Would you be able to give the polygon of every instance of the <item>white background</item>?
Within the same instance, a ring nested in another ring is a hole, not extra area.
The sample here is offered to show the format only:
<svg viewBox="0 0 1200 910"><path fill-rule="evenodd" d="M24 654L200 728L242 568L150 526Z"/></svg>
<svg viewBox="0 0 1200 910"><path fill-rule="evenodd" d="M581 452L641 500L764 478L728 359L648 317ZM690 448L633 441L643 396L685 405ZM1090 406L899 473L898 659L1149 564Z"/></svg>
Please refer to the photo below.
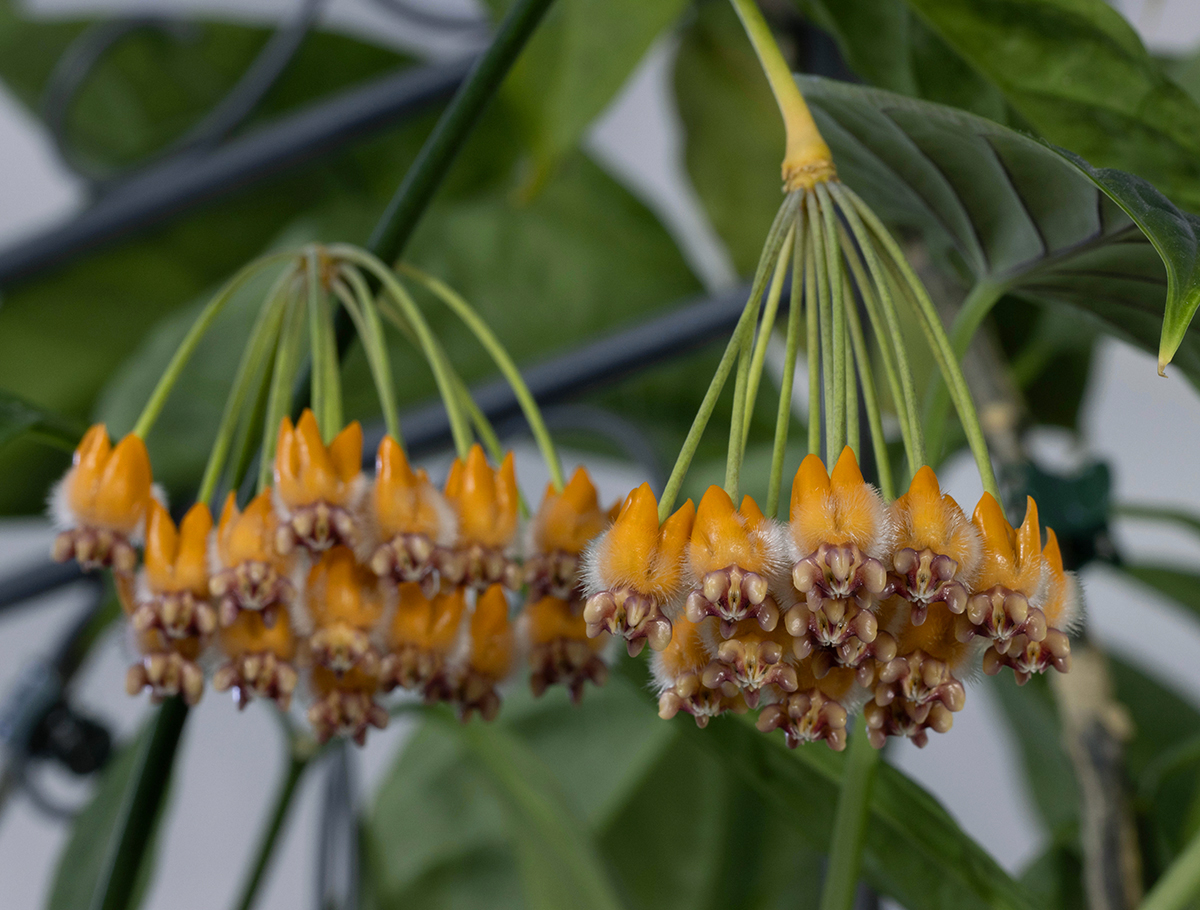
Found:
<svg viewBox="0 0 1200 910"><path fill-rule="evenodd" d="M154 910L209 910L230 905L281 767L279 737L272 719L254 705L240 717L229 701L209 693L189 721L157 875L145 906ZM1107 459L1114 468L1117 499L1180 504L1200 513L1200 395L1182 378L1158 379L1150 356L1107 342L1098 351L1080 440L1050 433L1033 441L1040 456L1060 465L1088 455ZM732 281L727 257L700 214L683 171L669 90L670 41L656 49L588 136L591 152L661 215L710 289ZM985 692L973 689L951 735L934 737L924 751L906 745L894 751L895 762L939 796L963 826L1013 871L1038 852L1041 833L1019 784L1020 772L1001 717ZM1200 630L1166 605L1097 568L1083 577L1092 631L1112 652L1129 655L1200 708ZM68 217L82 203L78 185L56 160L50 145L31 117L0 86L0 248ZM0 910L29 910L41 906L66 829L42 817L18 795L0 818ZM318 775L310 775L259 906L287 910L311 905ZM78 609L78 596L68 591L0 618L0 693L5 693L26 662L43 651ZM123 694L123 675L128 656L120 635L113 635L93 655L79 681L79 703L125 734L135 729L146 705ZM162 0L158 3L111 0L38 0L27 5L41 16L168 7L270 22L294 7L295 0ZM1154 48L1182 52L1200 43L1200 6L1193 0L1129 0L1119 5ZM330 0L325 21L332 27L446 55L459 49L419 32L399 29L365 0ZM1200 548L1184 534L1123 522L1116 527L1120 545L1132 556L1171 557L1200 565ZM0 574L48 551L50 535L43 522L29 520L0 523ZM403 725L395 724L362 752L363 788L368 792L403 740ZM969 464L959 463L946 473L951 492L964 503L974 503L980 491ZM595 465L604 492L611 499L638 479L618 465ZM519 470L528 491L545 483L532 453L526 453ZM49 783L64 797L83 797L84 792L57 778Z"/></svg>

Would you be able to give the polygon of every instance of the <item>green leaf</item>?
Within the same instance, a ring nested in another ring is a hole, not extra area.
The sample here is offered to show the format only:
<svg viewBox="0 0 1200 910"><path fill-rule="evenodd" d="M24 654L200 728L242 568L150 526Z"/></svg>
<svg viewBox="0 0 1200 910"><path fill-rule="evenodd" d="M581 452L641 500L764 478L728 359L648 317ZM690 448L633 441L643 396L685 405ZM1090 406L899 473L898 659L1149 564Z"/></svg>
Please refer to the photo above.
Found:
<svg viewBox="0 0 1200 910"><path fill-rule="evenodd" d="M967 63L900 0L795 0L805 13L834 37L847 64L868 83L893 91L965 109L1001 122L1007 122L1007 106L1001 92Z"/></svg>
<svg viewBox="0 0 1200 910"><path fill-rule="evenodd" d="M1127 518L1140 519L1180 525L1200 535L1200 515L1166 506L1139 503L1137 504L1122 504L1117 506L1114 513L1118 518Z"/></svg>
<svg viewBox="0 0 1200 910"><path fill-rule="evenodd" d="M1143 864L1146 881L1153 882L1187 843L1196 823L1197 804L1200 799L1200 783L1194 771L1195 766L1185 764L1165 774L1161 764L1163 757L1200 739L1200 713L1185 699L1132 664L1110 656L1109 666L1117 698L1129 712L1134 735L1126 745L1125 758L1129 775L1139 788L1152 776L1157 776L1153 801L1137 803Z"/></svg>
<svg viewBox="0 0 1200 910"><path fill-rule="evenodd" d="M1024 773L1034 805L1054 843L1069 845L1077 849L1080 818L1079 794L1073 766L1063 744L1063 735L1049 682L1042 676L1035 677L1023 686L1018 686L1011 675L1005 674L989 679L989 687L997 697L1008 721L1009 730L1019 749Z"/></svg>
<svg viewBox="0 0 1200 910"><path fill-rule="evenodd" d="M100 776L97 788L90 802L74 820L69 838L60 855L46 904L46 910L75 910L91 906L111 845L114 829L131 789L137 783L132 778L141 752L153 734L154 724L148 724L113 757ZM161 806L147 852L139 869L129 909L139 907L154 866L157 841L157 832L163 813Z"/></svg>
<svg viewBox="0 0 1200 910"><path fill-rule="evenodd" d="M893 767L881 765L873 788L863 870L871 885L911 910L1032 908L1028 895L995 861L960 828L932 796ZM702 743L708 743L729 769L755 787L764 799L781 807L792 824L819 850L828 846L845 757L820 744L805 745L790 753L779 738L764 736L743 720L727 719L695 734Z"/></svg>
<svg viewBox="0 0 1200 910"><path fill-rule="evenodd" d="M515 838L527 903L531 910L553 910L564 907L614 910L621 906L608 874L581 817L571 811L549 768L524 744L500 725L479 723L454 728L493 785L508 813L508 826Z"/></svg>
<svg viewBox="0 0 1200 910"><path fill-rule="evenodd" d="M541 187L566 154L575 149L588 126L612 101L655 41L679 16L688 5L687 0L559 0L517 62L502 91L523 120L533 154L533 169L525 183L529 196Z"/></svg>
<svg viewBox="0 0 1200 910"><path fill-rule="evenodd" d="M1195 208L1200 202L1200 106L1164 74L1131 27L1105 0L906 0L909 4L948 45L1003 93L1008 102L1040 135L1100 165L1133 172L1155 183L1177 202Z"/></svg>
<svg viewBox="0 0 1200 910"><path fill-rule="evenodd" d="M1095 171L1077 158L990 121L946 107L815 78L800 79L824 135L832 147L842 177L890 224L921 231L929 243L955 264L969 284L988 283L998 289L1039 302L1069 305L1098 320L1107 331L1152 351L1157 350L1164 312L1173 312L1200 293L1193 271L1196 253L1194 228L1200 221L1179 211L1145 182L1130 175ZM1186 335L1179 350L1179 363L1194 381L1200 379L1200 333Z"/></svg>
<svg viewBox="0 0 1200 910"><path fill-rule="evenodd" d="M1087 902L1082 883L1082 863L1077 849L1056 841L1025 868L1020 879L1035 900L1036 906L1045 910L1087 910Z"/></svg>
<svg viewBox="0 0 1200 910"><path fill-rule="evenodd" d="M69 452L73 451L83 433L83 427L76 422L36 406L18 397L0 390L0 449L24 435L30 435L43 442Z"/></svg>
<svg viewBox="0 0 1200 910"><path fill-rule="evenodd" d="M1200 574L1193 570L1175 567L1151 564L1123 563L1116 568L1186 609L1196 617L1200 619Z"/></svg>
<svg viewBox="0 0 1200 910"><path fill-rule="evenodd" d="M1109 332L1151 351L1178 343L1177 361L1192 379L1200 379L1200 336L1181 332L1200 294L1196 217L1181 212L1152 187L1134 176L1091 168L1076 157L993 122L961 111L881 91L803 76L799 80L843 178L893 227L919 231L939 259L946 261L966 287L982 283L1038 303L1066 304L1088 314ZM715 12L699 19L685 38L676 71L676 88L688 138L688 168L711 217L743 270L756 254L771 210L778 204L779 123L735 21ZM751 168L770 189L728 185L727 175Z"/></svg>

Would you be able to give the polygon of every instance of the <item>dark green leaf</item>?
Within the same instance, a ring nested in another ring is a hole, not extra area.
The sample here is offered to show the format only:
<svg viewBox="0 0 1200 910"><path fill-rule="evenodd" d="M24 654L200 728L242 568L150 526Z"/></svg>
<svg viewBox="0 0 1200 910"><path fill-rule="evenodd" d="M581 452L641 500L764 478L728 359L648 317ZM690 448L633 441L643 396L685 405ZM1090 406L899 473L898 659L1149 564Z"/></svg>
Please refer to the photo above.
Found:
<svg viewBox="0 0 1200 910"><path fill-rule="evenodd" d="M1070 845L1055 842L1025 868L1020 879L1035 901L1036 906L1045 910L1087 910L1087 902L1082 883L1082 865L1077 849Z"/></svg>
<svg viewBox="0 0 1200 910"><path fill-rule="evenodd" d="M1133 172L1155 183L1179 203L1193 207L1200 203L1200 106L1166 76L1142 44L1133 28L1105 0L906 0L940 37L1002 92L1010 105L1042 136L1100 165Z"/></svg>
<svg viewBox="0 0 1200 910"><path fill-rule="evenodd" d="M613 884L582 818L570 809L550 768L526 745L501 725L479 723L454 728L493 786L507 811L508 827L516 843L527 904L532 910L553 910L564 907L615 910L620 906Z"/></svg>
<svg viewBox="0 0 1200 910"><path fill-rule="evenodd" d="M922 232L928 242L957 264L968 284L984 283L1039 302L1068 304L1096 318L1110 332L1152 351L1158 350L1165 300L1176 309L1198 293L1192 274L1196 253L1193 221L1143 181L1129 175L1096 172L1073 157L992 122L959 111L882 92L813 78L800 80L822 130L833 149L840 173L887 222ZM1194 333L1184 339L1177 359L1191 378L1200 380L1200 334ZM1169 283L1160 254L1166 256L1178 280Z"/></svg>
<svg viewBox="0 0 1200 910"><path fill-rule="evenodd" d="M1200 713L1185 699L1132 664L1110 656L1109 663L1117 698L1129 712L1133 727L1133 738L1126 744L1125 758L1130 778L1138 788L1149 776L1157 776L1154 801L1138 804L1140 838L1146 881L1154 881L1188 841L1194 821L1195 803L1200 797L1200 787L1193 765L1184 765L1164 774L1160 762L1162 757L1200 738Z"/></svg>
<svg viewBox="0 0 1200 910"><path fill-rule="evenodd" d="M1074 157L993 122L965 112L881 91L803 76L800 81L843 178L893 227L919 231L930 248L957 271L964 286L986 283L997 290L1041 303L1066 304L1085 313L1110 333L1157 352L1165 325L1170 343L1182 337L1176 360L1191 378L1200 380L1200 333L1178 334L1198 295L1196 218L1175 208L1151 186L1131 175L1093 170ZM734 187L726 175L753 168L754 180L774 184L781 145L778 120L736 22L716 11L699 19L686 37L676 70L676 89L689 138L688 166L701 197L743 271L761 244L769 212L778 204L778 195L750 186Z"/></svg>
<svg viewBox="0 0 1200 910"><path fill-rule="evenodd" d="M882 765L873 787L864 858L864 873L874 887L912 910L983 908L1032 908L1027 894L952 819L931 795L891 766ZM828 846L845 756L817 743L789 752L780 739L764 736L743 720L725 720L695 735L712 746L730 769L785 811L787 817L818 850Z"/></svg>
<svg viewBox="0 0 1200 910"><path fill-rule="evenodd" d="M131 777L137 765L139 755L152 735L154 724L150 723L115 755L100 776L97 789L91 801L74 821L70 837L61 853L46 904L46 910L76 910L90 906L111 845L114 829L134 782ZM139 869L129 910L140 905L155 862L156 834L152 834L149 848ZM162 814L161 808L155 823L156 830Z"/></svg>
<svg viewBox="0 0 1200 910"><path fill-rule="evenodd" d="M83 427L76 422L38 407L13 395L0 391L0 449L24 435L30 435L41 441L67 451L73 451L83 432Z"/></svg>
<svg viewBox="0 0 1200 910"><path fill-rule="evenodd" d="M834 37L848 65L866 81L881 88L961 108L1004 123L1008 119L1003 95L966 62L900 0L797 0L798 5L818 24Z"/></svg>

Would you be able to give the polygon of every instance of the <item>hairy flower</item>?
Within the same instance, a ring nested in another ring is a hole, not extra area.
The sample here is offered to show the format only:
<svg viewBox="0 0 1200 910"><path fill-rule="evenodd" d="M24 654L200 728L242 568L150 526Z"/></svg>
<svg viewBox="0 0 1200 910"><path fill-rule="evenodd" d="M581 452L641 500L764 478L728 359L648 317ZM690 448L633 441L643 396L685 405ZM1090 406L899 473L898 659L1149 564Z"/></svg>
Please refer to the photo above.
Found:
<svg viewBox="0 0 1200 910"><path fill-rule="evenodd" d="M223 627L231 625L242 610L259 613L267 627L273 624L280 610L286 609L294 597L294 589L288 577L290 566L288 558L278 554L275 545L278 527L278 519L273 508L271 491L264 491L252 500L243 512L238 510L234 492L229 494L223 508L216 535L215 557L210 585L211 594L218 604L218 618Z"/></svg>
<svg viewBox="0 0 1200 910"><path fill-rule="evenodd" d="M181 696L187 705L195 705L203 697L204 675L197 662L202 647L198 638L169 639L155 628L137 635L137 646L142 655L138 662L129 667L126 677L126 689L129 695L135 696L145 689L149 689L152 703L157 703L172 696Z"/></svg>
<svg viewBox="0 0 1200 910"><path fill-rule="evenodd" d="M482 591L497 582L515 590L521 584L520 568L509 558L508 552L516 535L519 498L512 452L508 453L499 469L492 471L481 447L474 445L465 462L455 459L445 484L445 496L457 515L458 535L454 547L439 549L434 557L442 579L450 584L472 587Z"/></svg>
<svg viewBox="0 0 1200 910"><path fill-rule="evenodd" d="M140 537L152 497L152 477L148 453L141 437L130 434L113 448L104 424L96 424L87 431L74 453L72 466L51 494L51 512L62 529L54 542L53 555L59 563L75 558L85 570L111 566L115 571L129 573L137 567L137 555L133 545Z"/></svg>
<svg viewBox="0 0 1200 910"><path fill-rule="evenodd" d="M313 662L341 676L355 669L368 676L379 676L381 656L373 640L372 633L382 619L387 608L386 591L372 572L356 562L353 552L348 547L338 546L325 552L309 573L305 601L314 629L309 639L309 647Z"/></svg>
<svg viewBox="0 0 1200 910"><path fill-rule="evenodd" d="M306 714L318 741L324 743L336 735L347 735L360 745L365 743L366 735L371 725L381 730L387 726L388 712L373 699L380 685L377 677L356 668L344 674L337 674L322 666L315 666L312 671L312 687L316 698Z"/></svg>
<svg viewBox="0 0 1200 910"><path fill-rule="evenodd" d="M517 634L528 652L531 671L530 684L534 695L540 697L549 686L561 683L568 688L573 703L580 702L586 681L600 687L607 681L608 669L602 655L610 639L606 634L589 639L580 602L547 595L527 602L518 619Z"/></svg>
<svg viewBox="0 0 1200 910"><path fill-rule="evenodd" d="M662 651L671 640L671 621L664 610L678 597L685 549L695 519L695 508L690 499L660 526L656 499L648 484L643 484L628 496L612 526L589 548L585 558L588 596L584 611L589 637L606 631L625 639L630 656L636 656L648 642L655 651Z"/></svg>
<svg viewBox="0 0 1200 910"><path fill-rule="evenodd" d="M752 498L744 497L741 508L736 510L727 492L719 486L710 486L700 501L687 550L688 578L694 589L686 596L685 611L692 622L699 623L707 616L718 617L722 636L731 639L738 624L747 619L755 620L764 632L773 632L779 620L779 607L770 592L770 579L779 573L786 560L786 532L775 523L766 519Z"/></svg>
<svg viewBox="0 0 1200 910"><path fill-rule="evenodd" d="M359 543L360 529L356 513L366 488L361 472L363 440L361 426L355 421L340 431L327 447L323 441L316 419L311 410L305 409L295 427L287 416L282 420L278 437L274 468L276 510L280 520L275 542L277 553L287 555L299 546L317 554L338 544L353 547Z"/></svg>
<svg viewBox="0 0 1200 910"><path fill-rule="evenodd" d="M381 665L382 684L386 691L396 686L421 691L427 701L448 700L451 694L450 664L458 647L463 617L466 611L465 590L457 586L428 598L417 583L403 583L398 586L396 609L387 635L388 651Z"/></svg>
<svg viewBox="0 0 1200 910"><path fill-rule="evenodd" d="M376 473L372 496L374 517L381 542L371 557L370 566L377 575L390 577L399 582L423 582L427 594L432 594L436 583L434 560L436 548L452 546L456 536L456 520L452 510L441 494L433 486L424 470L413 471L401 446L389 436L385 436L379 447L376 460Z"/></svg>
<svg viewBox="0 0 1200 910"><path fill-rule="evenodd" d="M704 728L712 718L728 711L740 714L748 710L747 702L739 691L720 686L710 687L704 683L705 671L711 660L705 637L704 630L718 622L710 617L697 624L683 615L672 624L670 641L665 649L651 654L651 670L659 692L659 716L664 719L671 719L681 710L692 715L698 727Z"/></svg>
<svg viewBox="0 0 1200 910"><path fill-rule="evenodd" d="M144 569L140 574L135 608L131 617L132 627L141 634L156 628L169 639L206 639L216 628L216 614L209 602L208 541L213 522L207 505L200 503L193 505L181 522L178 530L164 506L152 499L147 525Z"/></svg>
<svg viewBox="0 0 1200 910"><path fill-rule="evenodd" d="M232 690L238 708L243 708L255 697L267 698L276 702L282 710L287 710L299 678L295 668L296 644L287 612L280 613L275 622L268 627L262 614L243 611L231 624L219 630L218 643L228 660L213 673L213 688L218 691Z"/></svg>
<svg viewBox="0 0 1200 910"><path fill-rule="evenodd" d="M556 492L552 485L548 485L541 505L531 524L531 552L525 563L525 578L531 589L531 598L539 598L546 595L569 600L579 597L581 557L590 542L603 532L608 523L608 513L599 507L597 492L586 470L580 466L561 492Z"/></svg>
<svg viewBox="0 0 1200 910"><path fill-rule="evenodd" d="M802 663L798 668L796 690L783 696L779 701L763 708L757 721L757 728L764 733L782 728L788 748L794 748L803 742L825 741L835 751L842 751L846 745L848 712L845 705L853 696L855 684L855 671L844 668L834 668L819 680Z"/></svg>
<svg viewBox="0 0 1200 910"><path fill-rule="evenodd" d="M797 558L792 571L792 586L803 597L785 615L786 628L794 638L794 654L802 659L817 648L832 652L824 661L841 664L843 654L862 660L863 647L874 644L879 628L872 613L888 586L887 572L883 561L891 548L892 532L888 511L877 491L864 480L852 450L846 446L831 474L827 474L823 462L813 454L803 460L794 479L791 499L790 528Z"/></svg>
<svg viewBox="0 0 1200 910"><path fill-rule="evenodd" d="M502 585L494 584L478 596L468 627L469 646L465 662L455 681L455 700L459 706L460 719L467 720L474 710L486 721L494 719L500 709L500 697L496 686L511 673L514 659L514 633L508 614L508 602Z"/></svg>

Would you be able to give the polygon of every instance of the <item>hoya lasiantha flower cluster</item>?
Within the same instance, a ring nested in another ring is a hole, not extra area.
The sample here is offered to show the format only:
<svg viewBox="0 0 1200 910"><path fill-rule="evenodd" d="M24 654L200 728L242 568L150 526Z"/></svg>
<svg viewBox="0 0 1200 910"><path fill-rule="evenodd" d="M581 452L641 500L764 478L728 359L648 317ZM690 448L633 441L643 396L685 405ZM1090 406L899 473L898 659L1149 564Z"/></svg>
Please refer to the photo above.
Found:
<svg viewBox="0 0 1200 910"><path fill-rule="evenodd" d="M944 733L965 701L963 682L981 667L992 674L1009 665L1021 681L1051 665L1065 672L1070 662L1065 632L1075 615L1074 581L1064 569L1053 530L1043 543L1033 500L1021 529L1013 530L990 495L985 493L971 521L940 487L932 469L921 468L906 494L889 505L863 477L851 449L845 449L830 474L815 454L805 458L795 476L788 523L770 521L748 495L737 509L723 488L711 486L695 509L689 501L660 525L655 497L646 485L630 494L611 528L590 549L587 576L591 593L583 614L590 631L607 631L625 639L632 654L649 642L662 717L686 710L703 727L712 716L761 707L759 729L783 729L789 744L824 738L835 750L844 747L848 714L862 707L872 742L880 746L888 735L904 735L923 745L929 728Z"/></svg>
<svg viewBox="0 0 1200 910"><path fill-rule="evenodd" d="M485 440L499 454L495 439L398 276L367 254L350 247L310 249L268 257L243 270L206 308L159 383L134 430L114 447L103 425L90 428L51 501L61 531L53 550L58 560L77 559L86 569L111 568L139 656L126 677L130 694L148 691L154 701L176 696L194 705L208 680L243 706L255 697L273 700L284 710L299 701L319 741L341 733L362 741L369 727L387 724L383 695L398 688L491 720L499 710L502 684L528 663L535 694L559 683L578 701L587 681L601 685L607 676L603 639L589 638L582 614L582 553L611 521L584 469L564 484L542 420L509 357L467 304L445 286L411 269L407 274L460 315L515 385L554 478L537 513L522 528L520 496L511 452L494 468L472 436ZM144 440L195 345L230 298L256 272L281 261L287 263L265 300L229 397L195 503L176 525L153 481ZM409 462L399 434L381 318L387 318L417 342L436 376L450 415L458 453L441 490ZM330 302L335 299L349 312L371 366L388 430L377 449L374 476L363 472L363 431L356 421L343 426ZM268 390L257 493L238 499L256 436L250 387L255 383ZM312 404L294 423L287 415L305 346L312 358ZM230 489L215 523L208 506L224 473ZM384 288L373 294L364 272Z"/></svg>
<svg viewBox="0 0 1200 910"><path fill-rule="evenodd" d="M179 694L191 705L200 699L208 673L216 690L231 690L240 706L259 696L287 708L298 691L308 704L307 716L319 740L341 732L362 740L369 726L383 727L388 719L378 695L398 687L491 719L500 707L499 685L513 674L518 653L529 653L534 692L560 682L578 699L586 680L603 683L607 669L600 655L604 642L588 639L583 619L579 575L582 550L609 522L587 473L580 468L561 492L551 486L523 541L518 539L518 491L511 452L495 470L477 445L453 464L443 491L436 490L424 470L413 470L398 442L388 435L379 445L374 478L362 473L362 430L353 422L325 445L311 410L296 423L283 419L275 452L273 482L240 510L231 492L215 526L207 505L195 504L176 526L151 483L150 463L143 440L131 434L113 449L103 425L89 430L54 498L63 529L55 545L56 557L111 568L141 656L126 677L130 695L147 689L155 700ZM510 599L527 590L525 608L511 620Z"/></svg>

